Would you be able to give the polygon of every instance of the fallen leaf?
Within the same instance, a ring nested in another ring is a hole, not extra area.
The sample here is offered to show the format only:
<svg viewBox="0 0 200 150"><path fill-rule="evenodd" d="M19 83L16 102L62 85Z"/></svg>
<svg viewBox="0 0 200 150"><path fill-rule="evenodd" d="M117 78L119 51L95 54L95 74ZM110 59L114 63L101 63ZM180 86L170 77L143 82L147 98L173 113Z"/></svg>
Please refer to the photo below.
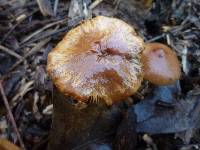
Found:
<svg viewBox="0 0 200 150"><path fill-rule="evenodd" d="M20 148L12 143L5 139L0 139L0 149L3 150L22 150Z"/></svg>
<svg viewBox="0 0 200 150"><path fill-rule="evenodd" d="M160 93L159 95L157 90L154 91L154 95L151 97L146 98L145 100L135 105L132 109L134 109L137 116L137 132L142 132L154 134L173 133L175 133L189 130L195 128L199 128L200 122L199 118L200 112L200 96L187 97L183 99L179 100L174 100L173 104L171 108L169 107L158 106L157 103L160 97L161 98L165 98L165 100L167 100L167 96L171 100L174 90L167 88L168 90L161 91L165 93L166 93L165 97Z"/></svg>

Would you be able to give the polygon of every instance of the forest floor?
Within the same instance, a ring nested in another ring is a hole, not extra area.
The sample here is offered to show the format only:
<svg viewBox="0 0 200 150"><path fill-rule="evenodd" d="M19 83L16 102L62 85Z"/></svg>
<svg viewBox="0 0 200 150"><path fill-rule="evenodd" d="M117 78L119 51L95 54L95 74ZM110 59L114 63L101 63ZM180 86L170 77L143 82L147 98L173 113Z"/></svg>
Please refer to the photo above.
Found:
<svg viewBox="0 0 200 150"><path fill-rule="evenodd" d="M53 86L46 72L46 68L47 56L49 52L63 37L67 31L76 26L81 20L100 15L110 16L119 18L132 25L145 42L158 42L166 44L176 52L181 63L182 73L181 79L174 85L162 87L156 87L145 81L137 94L130 99L134 99L134 106L137 111L137 150L187 150L200 149L200 63L200 0L169 0L165 1L159 0L76 0L16 0L0 0L0 107L0 138L5 138L14 143L20 147L26 147L27 150L36 150L43 149L47 146L51 125L52 112L53 108L52 102ZM94 150L99 150L103 145L110 149L110 143L103 143L95 146ZM147 117L142 115L148 113ZM159 107L159 112L155 110Z"/></svg>

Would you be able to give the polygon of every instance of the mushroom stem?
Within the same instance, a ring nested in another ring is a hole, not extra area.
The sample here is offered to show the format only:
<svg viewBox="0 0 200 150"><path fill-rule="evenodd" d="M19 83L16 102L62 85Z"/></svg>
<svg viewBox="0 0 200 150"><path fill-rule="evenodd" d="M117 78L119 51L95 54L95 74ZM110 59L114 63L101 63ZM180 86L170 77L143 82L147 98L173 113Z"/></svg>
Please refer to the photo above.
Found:
<svg viewBox="0 0 200 150"><path fill-rule="evenodd" d="M87 107L80 109L70 103L68 99L61 94L60 92L56 91L54 95L54 99L53 101L54 107L52 127L49 144L48 150L54 150L79 149L84 149L90 144L100 140L105 139L109 136L116 132L117 126L121 120L122 116L122 111L119 104L108 107L103 101L96 103L90 103Z"/></svg>

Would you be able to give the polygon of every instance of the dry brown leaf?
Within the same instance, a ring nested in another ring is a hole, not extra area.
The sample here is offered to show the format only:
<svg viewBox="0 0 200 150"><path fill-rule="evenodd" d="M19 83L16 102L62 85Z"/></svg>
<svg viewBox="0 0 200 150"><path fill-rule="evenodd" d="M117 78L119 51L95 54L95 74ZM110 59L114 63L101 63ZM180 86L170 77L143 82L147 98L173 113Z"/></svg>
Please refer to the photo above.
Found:
<svg viewBox="0 0 200 150"><path fill-rule="evenodd" d="M0 150L21 150L19 147L9 141L5 139L0 139Z"/></svg>

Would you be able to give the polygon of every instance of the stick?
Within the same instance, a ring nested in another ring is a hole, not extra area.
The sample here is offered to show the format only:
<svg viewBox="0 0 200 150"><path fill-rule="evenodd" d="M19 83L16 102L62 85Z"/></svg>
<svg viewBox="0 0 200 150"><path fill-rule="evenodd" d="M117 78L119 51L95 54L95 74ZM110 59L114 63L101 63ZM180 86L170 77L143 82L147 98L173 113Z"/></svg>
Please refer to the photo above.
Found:
<svg viewBox="0 0 200 150"><path fill-rule="evenodd" d="M59 0L55 0L54 5L53 11L55 16L57 15L57 11Z"/></svg>
<svg viewBox="0 0 200 150"><path fill-rule="evenodd" d="M34 53L41 49L50 39L48 39L50 38L46 39L40 42L34 47L21 59L16 62L9 70L9 72L16 68L16 67L24 61L26 60L26 58L30 56Z"/></svg>
<svg viewBox="0 0 200 150"><path fill-rule="evenodd" d="M102 2L104 1L102 0L95 0L89 7L89 9L93 10L91 9L93 9Z"/></svg>
<svg viewBox="0 0 200 150"><path fill-rule="evenodd" d="M1 45L0 46L0 50L1 50L7 53L12 56L16 57L18 59L22 59L22 56L21 56L12 50L8 49L8 48Z"/></svg>
<svg viewBox="0 0 200 150"><path fill-rule="evenodd" d="M14 118L9 105L8 100L5 94L5 92L2 85L2 81L0 79L0 92L2 96L5 106L7 110L8 115L10 120L15 132L21 147L21 148L25 150L25 146L22 140L21 136L19 132Z"/></svg>

